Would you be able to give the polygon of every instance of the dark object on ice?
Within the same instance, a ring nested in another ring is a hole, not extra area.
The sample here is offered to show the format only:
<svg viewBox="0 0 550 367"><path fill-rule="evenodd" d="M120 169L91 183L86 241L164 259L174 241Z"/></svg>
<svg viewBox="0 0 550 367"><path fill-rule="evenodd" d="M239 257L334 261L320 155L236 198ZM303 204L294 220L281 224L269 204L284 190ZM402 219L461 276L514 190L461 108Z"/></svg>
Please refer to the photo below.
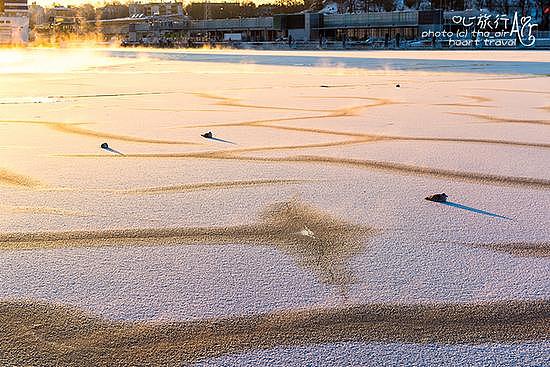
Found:
<svg viewBox="0 0 550 367"><path fill-rule="evenodd" d="M214 137L212 132L210 131L208 132L200 135L203 137L207 139L211 139L212 140L236 145L236 143L226 140L215 137Z"/></svg>
<svg viewBox="0 0 550 367"><path fill-rule="evenodd" d="M442 194L436 194L426 197L425 199L429 201L438 202L446 202L448 197L449 196L444 193L440 193Z"/></svg>
<svg viewBox="0 0 550 367"><path fill-rule="evenodd" d="M100 146L101 148L105 150L119 155L124 156L124 154L116 150L109 147L108 143L102 143Z"/></svg>
<svg viewBox="0 0 550 367"><path fill-rule="evenodd" d="M396 84L396 88L400 88L400 84Z"/></svg>

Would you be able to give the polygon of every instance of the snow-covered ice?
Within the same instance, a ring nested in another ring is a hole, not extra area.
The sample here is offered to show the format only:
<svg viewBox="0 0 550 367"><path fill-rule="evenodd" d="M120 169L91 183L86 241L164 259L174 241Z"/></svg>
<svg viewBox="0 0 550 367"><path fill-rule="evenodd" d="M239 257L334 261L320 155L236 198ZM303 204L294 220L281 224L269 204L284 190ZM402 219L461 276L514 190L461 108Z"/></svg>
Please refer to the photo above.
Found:
<svg viewBox="0 0 550 367"><path fill-rule="evenodd" d="M460 303L502 300L546 300L550 298L549 260L550 222L550 53L546 51L466 52L347 52L173 51L78 49L0 50L0 222L2 234L161 228L213 228L257 224L266 206L294 199L348 222L376 229L376 234L364 240L363 248L345 264L354 278L345 289L348 304L453 302ZM209 243L176 245L159 243L154 238L136 246L107 241L100 247L13 248L9 242L0 250L0 300L26 299L75 306L112 320L184 320L245 315L298 308L339 306L343 301L341 289L320 279L300 258L269 244ZM452 345L347 342L254 351L208 359L204 365L366 365L408 363L419 365L548 365L548 343L531 341L512 344ZM445 191L455 206L424 201L424 196ZM505 250L512 243L537 247L537 255ZM212 130L217 137L237 145L201 138L200 134ZM116 156L99 148L103 142L126 156ZM315 241L315 232L307 227L296 233Z"/></svg>

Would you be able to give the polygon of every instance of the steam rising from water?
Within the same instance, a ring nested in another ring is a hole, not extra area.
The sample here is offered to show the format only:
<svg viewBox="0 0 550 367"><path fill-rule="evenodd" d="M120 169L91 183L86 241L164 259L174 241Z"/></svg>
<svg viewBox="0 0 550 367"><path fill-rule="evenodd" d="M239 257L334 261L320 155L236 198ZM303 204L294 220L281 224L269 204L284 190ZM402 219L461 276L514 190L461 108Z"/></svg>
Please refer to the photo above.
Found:
<svg viewBox="0 0 550 367"><path fill-rule="evenodd" d="M93 68L121 65L136 62L136 60L121 58L110 57L105 53L93 48L59 49L52 50L46 49L0 49L0 74L14 74L19 73L42 74L62 73L84 71Z"/></svg>

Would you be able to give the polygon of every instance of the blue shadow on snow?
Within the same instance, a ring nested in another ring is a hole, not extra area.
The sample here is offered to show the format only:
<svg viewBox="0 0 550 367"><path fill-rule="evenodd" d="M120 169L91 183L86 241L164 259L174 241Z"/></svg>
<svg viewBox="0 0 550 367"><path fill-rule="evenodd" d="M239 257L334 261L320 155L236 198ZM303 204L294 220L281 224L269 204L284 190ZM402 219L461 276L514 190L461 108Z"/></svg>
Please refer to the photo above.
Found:
<svg viewBox="0 0 550 367"><path fill-rule="evenodd" d="M476 213L485 215L489 216L503 219L512 220L511 218L493 213L479 209L467 206L461 204L448 201L446 202L441 202L441 204L454 207L461 209L470 211Z"/></svg>

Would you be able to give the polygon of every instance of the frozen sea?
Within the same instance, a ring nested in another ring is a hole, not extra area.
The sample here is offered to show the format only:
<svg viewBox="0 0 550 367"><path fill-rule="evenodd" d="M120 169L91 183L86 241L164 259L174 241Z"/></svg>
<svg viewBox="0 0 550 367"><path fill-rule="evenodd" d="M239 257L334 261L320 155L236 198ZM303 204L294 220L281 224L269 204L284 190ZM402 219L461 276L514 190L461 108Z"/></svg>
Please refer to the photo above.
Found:
<svg viewBox="0 0 550 367"><path fill-rule="evenodd" d="M359 251L341 261L352 280L345 287L345 302L356 304L383 303L472 303L505 300L548 300L550 296L550 83L550 53L546 51L458 52L166 51L76 48L60 50L36 49L0 49L0 216L0 230L4 235L87 230L96 233L115 229L228 228L259 224L267 206L295 199L343 221L375 229L377 233L361 241ZM42 301L74 306L112 320L180 321L316 307L334 307L342 304L342 288L327 281L299 255L270 243L253 244L234 241L168 245L153 239L137 245L106 240L100 247L70 244L20 249L7 244L0 251L0 299ZM458 345L345 342L261 350L206 359L200 365L268 365L272 366L351 365L550 365L547 341ZM426 201L424 196L445 191L452 206ZM125 156L100 149L104 141ZM518 244L538 251L516 252ZM219 140L200 137L211 130Z"/></svg>

